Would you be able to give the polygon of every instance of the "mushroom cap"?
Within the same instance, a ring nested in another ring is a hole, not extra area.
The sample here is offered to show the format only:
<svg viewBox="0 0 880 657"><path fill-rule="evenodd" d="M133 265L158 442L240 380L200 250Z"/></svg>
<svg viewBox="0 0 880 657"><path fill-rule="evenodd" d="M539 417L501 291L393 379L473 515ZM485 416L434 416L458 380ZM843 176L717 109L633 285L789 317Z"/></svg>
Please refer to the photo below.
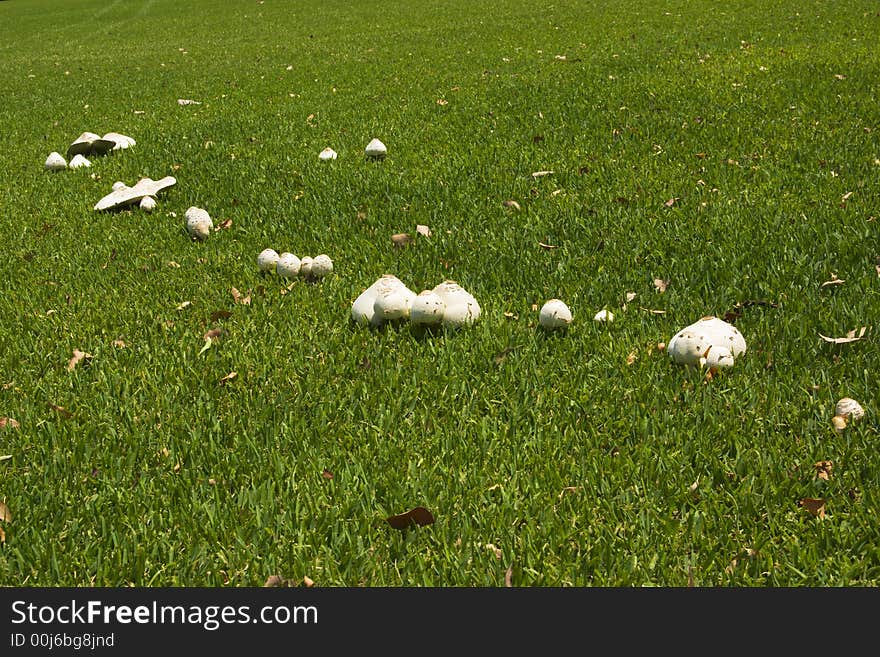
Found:
<svg viewBox="0 0 880 657"><path fill-rule="evenodd" d="M86 157L81 154L76 154L71 159L68 165L69 168L74 169L85 167L90 167L91 163Z"/></svg>
<svg viewBox="0 0 880 657"><path fill-rule="evenodd" d="M277 262L279 258L279 254L274 249L268 248L260 252L257 257L257 264L260 272L266 272L275 271Z"/></svg>
<svg viewBox="0 0 880 657"><path fill-rule="evenodd" d="M325 254L321 254L313 258L309 274L312 278L323 278L333 271L333 263L331 258Z"/></svg>
<svg viewBox="0 0 880 657"><path fill-rule="evenodd" d="M379 158L384 157L387 153L387 148L382 141L377 138L373 138L368 144L365 149L365 153L366 157Z"/></svg>
<svg viewBox="0 0 880 657"><path fill-rule="evenodd" d="M207 239L213 227L213 223L208 212L201 208L192 206L185 212L186 226L189 233L194 239L199 240Z"/></svg>
<svg viewBox="0 0 880 657"><path fill-rule="evenodd" d="M337 154L332 148L328 147L320 152L318 156L320 160L324 161L333 160L337 159Z"/></svg>
<svg viewBox="0 0 880 657"><path fill-rule="evenodd" d="M381 281L377 289L374 304L374 319L383 322L409 318L412 302L417 295L396 278Z"/></svg>
<svg viewBox="0 0 880 657"><path fill-rule="evenodd" d="M446 280L434 287L433 291L442 299L446 307L444 312L443 321L444 326L457 327L473 324L481 315L481 309L476 299L456 282L451 280Z"/></svg>
<svg viewBox="0 0 880 657"><path fill-rule="evenodd" d="M118 181L113 185L114 189L111 193L100 199L93 209L99 211L114 209L138 202L145 196L155 196L165 189L176 184L176 179L171 175L158 180L147 178L140 179L133 187L129 187ZM119 184L123 185L116 189Z"/></svg>
<svg viewBox="0 0 880 657"><path fill-rule="evenodd" d="M432 290L422 290L412 301L410 309L410 320L415 324L428 326L441 324L445 313L446 305L442 298Z"/></svg>
<svg viewBox="0 0 880 657"><path fill-rule="evenodd" d="M109 132L102 137L102 140L113 142L112 150L126 149L136 144L136 142L133 138L114 132Z"/></svg>
<svg viewBox="0 0 880 657"><path fill-rule="evenodd" d="M374 306L379 287L384 284L383 281L387 282L394 281L398 284L403 285L403 283L395 276L391 274L385 274L374 282L371 286L362 291L360 295L354 301L351 308L351 316L353 321L358 324L370 324L376 326L381 324L381 319L375 317Z"/></svg>
<svg viewBox="0 0 880 657"><path fill-rule="evenodd" d="M53 151L47 157L44 163L44 169L51 171L59 171L67 168L67 163L63 156L58 153Z"/></svg>
<svg viewBox="0 0 880 657"><path fill-rule="evenodd" d="M276 273L283 278L294 278L300 273L301 267L301 259L293 253L285 252L279 255L275 265Z"/></svg>
<svg viewBox="0 0 880 657"><path fill-rule="evenodd" d="M835 415L842 417L848 421L856 421L862 419L865 414L863 407L855 399L844 397L837 402L835 409Z"/></svg>
<svg viewBox="0 0 880 657"><path fill-rule="evenodd" d="M681 330L669 341L667 349L673 362L681 364L700 366L708 363L712 348L717 348L728 351L731 361L746 351L746 343L741 333L732 325L718 318L711 316L706 316ZM721 367L728 366L726 358ZM724 354L720 350L717 354Z"/></svg>
<svg viewBox="0 0 880 657"><path fill-rule="evenodd" d="M310 277L312 274L312 269L314 261L313 257L306 256L301 259L301 266L300 273L305 277Z"/></svg>
<svg viewBox="0 0 880 657"><path fill-rule="evenodd" d="M83 132L75 141L71 143L67 150L67 156L72 157L77 154L86 155L95 154L102 155L115 148L116 142L107 138L103 138L94 133L88 132Z"/></svg>
<svg viewBox="0 0 880 657"><path fill-rule="evenodd" d="M614 314L606 309L602 309L595 314L593 319L597 322L610 322L614 320Z"/></svg>
<svg viewBox="0 0 880 657"><path fill-rule="evenodd" d="M140 208L148 213L153 211L157 207L157 202L155 198L151 196L146 196L141 199L139 206Z"/></svg>
<svg viewBox="0 0 880 657"><path fill-rule="evenodd" d="M549 299L542 307L539 312L539 322L544 329L549 330L554 330L568 327L572 321L572 315L570 310L564 302L558 299Z"/></svg>

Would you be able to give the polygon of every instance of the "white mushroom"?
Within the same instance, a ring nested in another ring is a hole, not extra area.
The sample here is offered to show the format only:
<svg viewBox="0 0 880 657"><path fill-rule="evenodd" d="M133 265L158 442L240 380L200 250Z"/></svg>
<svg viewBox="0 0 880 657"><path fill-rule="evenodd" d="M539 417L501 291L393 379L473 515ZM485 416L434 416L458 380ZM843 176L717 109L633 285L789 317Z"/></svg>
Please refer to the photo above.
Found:
<svg viewBox="0 0 880 657"><path fill-rule="evenodd" d="M114 143L112 150L126 149L136 144L136 142L133 138L114 132L110 132L101 137L105 141L110 141Z"/></svg>
<svg viewBox="0 0 880 657"><path fill-rule="evenodd" d="M383 279L392 278L397 278L392 275L386 274L360 293L351 306L351 316L353 321L358 324L371 324L376 325L381 322L377 320L374 324L374 305L380 283Z"/></svg>
<svg viewBox="0 0 880 657"><path fill-rule="evenodd" d="M167 176L159 180L154 180L147 178L140 179L133 187L129 187L118 181L113 185L113 191L104 197L94 206L94 210L99 211L114 209L138 202L146 196L156 196L161 191L176 184L176 179L172 176Z"/></svg>
<svg viewBox="0 0 880 657"><path fill-rule="evenodd" d="M67 156L70 158L77 154L85 155L89 155L93 154L102 155L113 149L117 145L115 141L103 138L94 133L88 132L84 132L67 148Z"/></svg>
<svg viewBox="0 0 880 657"><path fill-rule="evenodd" d="M267 272L275 271L277 263L279 259L279 255L275 250L268 248L260 252L257 257L257 263L259 271L264 273Z"/></svg>
<svg viewBox="0 0 880 657"><path fill-rule="evenodd" d="M396 278L382 279L376 291L373 313L373 322L385 322L409 318L411 305L417 295Z"/></svg>
<svg viewBox="0 0 880 657"><path fill-rule="evenodd" d="M312 273L312 269L314 260L312 257L304 256L301 261L301 267L300 271L301 275L307 278L311 277Z"/></svg>
<svg viewBox="0 0 880 657"><path fill-rule="evenodd" d="M53 151L46 159L44 165L44 169L51 171L59 171L67 168L67 163L63 156L58 153Z"/></svg>
<svg viewBox="0 0 880 657"><path fill-rule="evenodd" d="M308 277L315 279L320 279L326 276L333 271L333 263L330 257L325 254L321 254L314 257L308 272Z"/></svg>
<svg viewBox="0 0 880 657"><path fill-rule="evenodd" d="M284 278L294 278L300 273L301 267L301 260L295 254L288 252L284 252L278 256L275 268L278 275Z"/></svg>
<svg viewBox="0 0 880 657"><path fill-rule="evenodd" d="M373 138L365 148L365 155L367 158L380 159L385 157L387 153L387 147L377 138Z"/></svg>
<svg viewBox="0 0 880 657"><path fill-rule="evenodd" d="M76 169L84 167L91 167L91 162L81 154L77 154L69 161L68 167L72 169Z"/></svg>
<svg viewBox="0 0 880 657"><path fill-rule="evenodd" d="M740 332L732 325L716 317L706 316L681 330L669 341L667 349L673 362L693 366L716 368L723 368L733 366L735 358L746 351L746 343Z"/></svg>
<svg viewBox="0 0 880 657"><path fill-rule="evenodd" d="M333 160L337 159L337 154L332 148L328 147L320 152L318 158L323 161Z"/></svg>
<svg viewBox="0 0 880 657"><path fill-rule="evenodd" d="M144 196L139 203L139 207L146 212L150 213L156 208L157 204L156 199L151 196Z"/></svg>
<svg viewBox="0 0 880 657"><path fill-rule="evenodd" d="M432 290L424 290L417 295L412 301L410 309L410 319L414 325L430 326L439 325L443 319L446 307L445 302L437 293Z"/></svg>
<svg viewBox="0 0 880 657"><path fill-rule="evenodd" d="M844 397L837 402L835 409L835 415L844 418L847 422L860 420L864 417L865 412L862 406L855 399Z"/></svg>
<svg viewBox="0 0 880 657"><path fill-rule="evenodd" d="M570 310L564 302L558 299L549 299L541 308L539 312L539 324L546 330L552 330L563 329L567 327L571 324L573 318Z"/></svg>
<svg viewBox="0 0 880 657"><path fill-rule="evenodd" d="M612 322L614 319L614 314L606 309L602 309L594 315L594 321L599 322Z"/></svg>
<svg viewBox="0 0 880 657"><path fill-rule="evenodd" d="M476 299L454 281L447 280L434 287L433 291L441 298L445 305L445 309L442 322L444 326L455 328L473 323L481 316L481 309Z"/></svg>
<svg viewBox="0 0 880 657"><path fill-rule="evenodd" d="M187 231L194 240L201 241L207 239L213 228L213 223L207 211L192 205L185 213Z"/></svg>

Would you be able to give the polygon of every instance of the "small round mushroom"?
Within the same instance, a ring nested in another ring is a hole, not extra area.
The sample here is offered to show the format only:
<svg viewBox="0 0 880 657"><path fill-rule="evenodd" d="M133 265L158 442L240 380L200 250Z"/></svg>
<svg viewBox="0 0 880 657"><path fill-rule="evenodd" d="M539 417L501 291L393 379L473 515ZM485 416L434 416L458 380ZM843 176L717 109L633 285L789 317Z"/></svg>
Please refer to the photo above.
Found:
<svg viewBox="0 0 880 657"><path fill-rule="evenodd" d="M307 256L302 258L301 263L301 267L300 271L301 275L307 278L312 277L312 270L314 259Z"/></svg>
<svg viewBox="0 0 880 657"><path fill-rule="evenodd" d="M279 256L275 266L277 275L289 279L294 278L301 272L301 260L295 254L288 252L284 252Z"/></svg>
<svg viewBox="0 0 880 657"><path fill-rule="evenodd" d="M863 418L865 414L863 407L855 400L848 397L843 397L837 403L835 409L835 415L843 418L848 421L857 421Z"/></svg>
<svg viewBox="0 0 880 657"><path fill-rule="evenodd" d="M595 314L593 319L597 322L612 322L614 319L614 314L606 309L602 309Z"/></svg>
<svg viewBox="0 0 880 657"><path fill-rule="evenodd" d="M275 250L268 248L260 252L257 257L257 263L259 271L263 273L275 271L277 261L278 263L279 255Z"/></svg>
<svg viewBox="0 0 880 657"><path fill-rule="evenodd" d="M76 154L71 159L68 165L69 169L76 169L86 167L90 167L91 163L86 157L81 154Z"/></svg>
<svg viewBox="0 0 880 657"><path fill-rule="evenodd" d="M63 156L60 153L52 151L46 159L44 165L44 169L51 171L60 171L67 168L67 163Z"/></svg>
<svg viewBox="0 0 880 657"><path fill-rule="evenodd" d="M432 290L424 290L417 295L412 301L410 312L410 319L413 324L425 326L433 326L438 325L442 322L445 312L446 306L444 301L437 293Z"/></svg>
<svg viewBox="0 0 880 657"><path fill-rule="evenodd" d="M321 254L314 257L308 274L310 278L316 279L320 279L326 276L333 271L333 263L330 257L325 254Z"/></svg>
<svg viewBox="0 0 880 657"><path fill-rule="evenodd" d="M847 427L847 419L839 415L833 416L831 421L833 429L839 434L844 432Z"/></svg>
<svg viewBox="0 0 880 657"><path fill-rule="evenodd" d="M573 319L571 311L563 301L554 298L547 301L542 307L539 312L539 324L546 330L557 330L567 328L571 323Z"/></svg>
<svg viewBox="0 0 880 657"><path fill-rule="evenodd" d="M320 152L318 156L320 160L325 161L333 160L337 159L337 153L332 148L328 147Z"/></svg>
<svg viewBox="0 0 880 657"><path fill-rule="evenodd" d="M151 213L157 206L157 202L155 198L151 196L144 196L139 203L139 207L147 213Z"/></svg>
<svg viewBox="0 0 880 657"><path fill-rule="evenodd" d="M187 231L194 240L201 241L206 239L210 235L213 228L213 223L207 211L192 205L185 213Z"/></svg>

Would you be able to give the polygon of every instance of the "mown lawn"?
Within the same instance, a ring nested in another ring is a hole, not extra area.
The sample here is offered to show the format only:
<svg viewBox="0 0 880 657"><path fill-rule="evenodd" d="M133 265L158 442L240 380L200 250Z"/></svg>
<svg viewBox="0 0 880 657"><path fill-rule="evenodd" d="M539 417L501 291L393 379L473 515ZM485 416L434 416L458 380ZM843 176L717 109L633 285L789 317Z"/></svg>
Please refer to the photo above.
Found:
<svg viewBox="0 0 880 657"><path fill-rule="evenodd" d="M505 586L772 586L875 586L880 584L877 315L880 310L880 111L880 13L875 2L636 1L381 1L18 0L0 3L0 234L3 240L0 351L0 472L2 586L254 586L273 575L323 586ZM384 273L393 273L416 292L453 278L478 298L483 315L473 327L423 336L404 326L373 330L352 325L348 310L359 293ZM674 365L658 345L703 315L727 316L745 336L749 350L717 377ZM92 159L92 168L49 173L42 163L85 131L130 135L135 147ZM335 271L317 285L258 274L255 256L266 247L303 255L330 254ZM93 205L119 181L176 176L154 211L94 212ZM556 296L575 313L568 332L547 335L538 325L536 308ZM191 205L232 224L199 243L188 239L182 217ZM838 435L830 425L837 399L847 396L861 401L867 416ZM419 505L431 510L435 523L400 532L384 520ZM365 162L362 149L375 136L389 147L385 161ZM864 338L846 345L822 341L865 326ZM799 503L806 498L825 501L817 516ZM214 327L225 332L205 350L204 334ZM317 160L326 145L340 153L333 163ZM604 307L616 315L610 324L591 320ZM416 237L408 247L393 246L396 232ZM69 368L75 348L91 355Z"/></svg>

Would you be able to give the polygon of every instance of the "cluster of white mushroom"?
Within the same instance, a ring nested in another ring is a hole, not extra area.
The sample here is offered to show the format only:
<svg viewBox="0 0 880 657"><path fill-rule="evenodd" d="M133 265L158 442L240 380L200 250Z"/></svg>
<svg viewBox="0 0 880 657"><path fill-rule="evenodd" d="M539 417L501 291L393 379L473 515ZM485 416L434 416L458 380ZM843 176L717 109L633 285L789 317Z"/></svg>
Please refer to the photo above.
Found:
<svg viewBox="0 0 880 657"><path fill-rule="evenodd" d="M481 309L476 299L456 282L451 280L446 280L429 290L424 290L417 294L392 274L385 274L377 280L357 297L351 306L351 317L355 323L377 327L390 322L409 321L416 326L429 327L443 326L451 328L456 328L472 324L480 317Z"/></svg>
<svg viewBox="0 0 880 657"><path fill-rule="evenodd" d="M382 159L387 155L387 148L379 139L375 138L366 145L364 153L366 158L375 160ZM323 161L329 161L336 160L338 156L337 152L330 147L327 147L318 154L319 159Z"/></svg>
<svg viewBox="0 0 880 657"><path fill-rule="evenodd" d="M306 256L301 259L291 252L284 252L280 253L270 248L266 248L257 255L257 265L260 273L269 273L274 272L284 279L291 279L301 276L308 280L315 281L323 278L333 271L333 263L331 258L325 254L318 255L313 258Z"/></svg>
<svg viewBox="0 0 880 657"><path fill-rule="evenodd" d="M738 329L721 319L713 316L706 316L686 327L674 335L668 345L668 352L674 363L716 369L732 367L736 358L746 350L746 342Z"/></svg>
<svg viewBox="0 0 880 657"><path fill-rule="evenodd" d="M206 210L195 206L191 206L186 210L185 215L186 228L191 238L195 241L203 241L209 237L213 229L213 222L209 214Z"/></svg>
<svg viewBox="0 0 880 657"><path fill-rule="evenodd" d="M91 166L91 161L87 159L85 155L103 155L111 151L126 149L136 144L133 138L114 132L107 133L102 137L92 132L84 132L68 147L67 152L68 163L64 156L55 151L49 154L44 163L44 169L51 171L59 171L69 168L73 169Z"/></svg>

